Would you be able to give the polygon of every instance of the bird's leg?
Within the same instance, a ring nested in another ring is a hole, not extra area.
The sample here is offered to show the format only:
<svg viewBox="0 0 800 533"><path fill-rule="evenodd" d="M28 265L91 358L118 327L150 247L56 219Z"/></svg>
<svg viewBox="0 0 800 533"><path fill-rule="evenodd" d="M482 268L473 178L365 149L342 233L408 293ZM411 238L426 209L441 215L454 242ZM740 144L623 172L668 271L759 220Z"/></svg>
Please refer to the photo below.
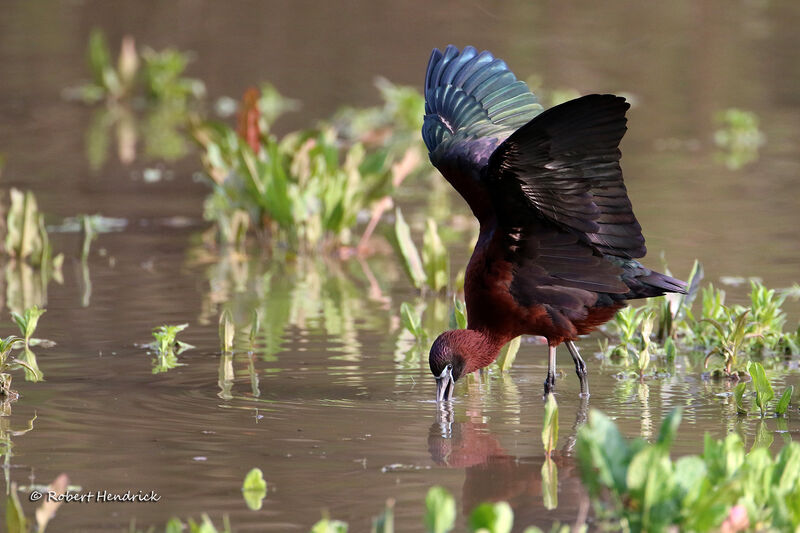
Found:
<svg viewBox="0 0 800 533"><path fill-rule="evenodd" d="M556 353L556 347L549 345L549 354L547 376L544 383L544 395L546 396L551 392L552 392L555 386Z"/></svg>
<svg viewBox="0 0 800 533"><path fill-rule="evenodd" d="M573 341L566 341L566 344L575 364L576 372L579 378L580 384L580 397L589 397L589 392L586 365Z"/></svg>

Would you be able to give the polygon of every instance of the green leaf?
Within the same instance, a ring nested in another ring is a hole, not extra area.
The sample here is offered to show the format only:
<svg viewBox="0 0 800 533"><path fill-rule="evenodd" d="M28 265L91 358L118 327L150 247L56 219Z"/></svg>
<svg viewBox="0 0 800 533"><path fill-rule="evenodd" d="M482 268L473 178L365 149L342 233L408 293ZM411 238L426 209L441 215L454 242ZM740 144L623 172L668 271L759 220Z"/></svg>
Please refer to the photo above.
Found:
<svg viewBox="0 0 800 533"><path fill-rule="evenodd" d="M439 291L447 287L449 280L449 257L445 248L439 236L436 223L432 218L428 218L426 222L426 229L423 238L422 261L428 284L435 291Z"/></svg>
<svg viewBox="0 0 800 533"><path fill-rule="evenodd" d="M340 521L327 518L323 518L314 525L310 531L310 533L347 533L348 529L347 523Z"/></svg>
<svg viewBox="0 0 800 533"><path fill-rule="evenodd" d="M764 416L768 403L774 396L774 392L761 364L757 362L749 361L747 367L747 371L751 376L756 393L756 402L761 412L761 416Z"/></svg>
<svg viewBox="0 0 800 533"><path fill-rule="evenodd" d="M682 416L682 408L676 406L662 422L657 440L657 444L662 447L662 449L667 450L671 447L677 433L678 428L681 422Z"/></svg>
<svg viewBox="0 0 800 533"><path fill-rule="evenodd" d="M260 315L258 309L253 309L249 335L249 339L251 348L252 349L260 329Z"/></svg>
<svg viewBox="0 0 800 533"><path fill-rule="evenodd" d="M426 512L424 518L425 527L428 533L445 533L451 531L455 525L456 511L455 501L452 495L444 488L440 486L434 486L429 489L426 498Z"/></svg>
<svg viewBox="0 0 800 533"><path fill-rule="evenodd" d="M403 302L400 309L401 313L401 320L405 328L414 335L417 340L422 340L424 333L420 323L420 318L408 303Z"/></svg>
<svg viewBox="0 0 800 533"><path fill-rule="evenodd" d="M403 217L400 208L396 208L395 234L397 243L404 261L405 268L414 286L419 289L423 287L427 281L427 277L420 258L419 253L410 235L410 229Z"/></svg>
<svg viewBox="0 0 800 533"><path fill-rule="evenodd" d="M244 498L248 508L255 511L261 509L266 493L267 485L264 479L262 471L258 468L253 468L245 477L242 488Z"/></svg>
<svg viewBox="0 0 800 533"><path fill-rule="evenodd" d="M394 500L391 499L387 500L384 512L373 520L372 533L394 533Z"/></svg>
<svg viewBox="0 0 800 533"><path fill-rule="evenodd" d="M502 372L505 372L510 370L515 360L521 343L521 336L513 339L509 342L501 353L497 360L497 365Z"/></svg>
<svg viewBox="0 0 800 533"><path fill-rule="evenodd" d="M549 456L556 447L558 439L558 406L554 394L549 393L546 400L544 414L544 419L542 433L542 440L546 455Z"/></svg>
<svg viewBox="0 0 800 533"><path fill-rule="evenodd" d="M759 425L751 451L760 448L769 448L772 444L774 440L774 435L768 428L763 420L761 420ZM748 463L751 462L751 457L748 455Z"/></svg>
<svg viewBox="0 0 800 533"><path fill-rule="evenodd" d="M184 525L181 520L176 517L174 517L169 520L165 526L165 533L184 533Z"/></svg>
<svg viewBox="0 0 800 533"><path fill-rule="evenodd" d="M453 307L451 311L449 327L452 329L465 329L467 326L467 315L465 303L454 295L453 298Z"/></svg>
<svg viewBox="0 0 800 533"><path fill-rule="evenodd" d="M232 353L233 348L235 329L230 310L225 309L221 315L219 321L219 334L221 345L222 353Z"/></svg>
<svg viewBox="0 0 800 533"><path fill-rule="evenodd" d="M746 388L746 383L742 382L737 385L734 390L733 394L736 407L738 414L743 415L747 415L747 410L743 403L743 398Z"/></svg>
<svg viewBox="0 0 800 533"><path fill-rule="evenodd" d="M482 531L487 531L490 533L509 533L513 526L513 522L514 518L513 511L507 502L500 502L496 503L484 503L476 507L470 515L469 522L469 530L473 532Z"/></svg>
<svg viewBox="0 0 800 533"><path fill-rule="evenodd" d="M780 416L784 415L786 412L790 403L793 392L793 387L791 384L784 392L781 397L775 409L776 414Z"/></svg>

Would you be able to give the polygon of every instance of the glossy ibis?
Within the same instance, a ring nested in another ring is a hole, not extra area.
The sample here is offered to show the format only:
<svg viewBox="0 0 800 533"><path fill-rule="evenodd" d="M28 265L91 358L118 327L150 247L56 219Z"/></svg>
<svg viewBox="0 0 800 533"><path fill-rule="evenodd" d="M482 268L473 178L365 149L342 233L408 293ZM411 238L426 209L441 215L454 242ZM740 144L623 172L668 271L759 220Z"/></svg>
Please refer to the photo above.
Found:
<svg viewBox="0 0 800 533"><path fill-rule="evenodd" d="M685 293L685 282L648 269L635 260L646 255L645 241L631 207L621 172L619 143L627 128L625 114L630 106L623 97L607 94L590 94L544 110L524 82L517 79L504 62L486 51L478 53L472 46L460 51L451 44L445 51L433 50L427 69L424 89L426 102L422 134L432 163L466 200L480 224L479 238L466 270L465 291L469 328L443 332L431 346L429 364L437 383L436 401L450 399L455 382L464 375L492 364L507 341L524 334L543 336L548 340L549 360L545 394L554 387L556 346L565 343L574 361L583 397L588 394L586 367L573 341L611 319L627 300L657 296L671 292Z"/></svg>

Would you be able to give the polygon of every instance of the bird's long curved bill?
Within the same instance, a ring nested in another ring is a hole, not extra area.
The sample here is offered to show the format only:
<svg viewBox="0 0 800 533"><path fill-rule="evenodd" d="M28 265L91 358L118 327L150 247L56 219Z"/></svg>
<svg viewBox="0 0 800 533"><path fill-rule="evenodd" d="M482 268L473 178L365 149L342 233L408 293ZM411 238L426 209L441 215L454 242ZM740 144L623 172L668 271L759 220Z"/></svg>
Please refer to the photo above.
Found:
<svg viewBox="0 0 800 533"><path fill-rule="evenodd" d="M454 386L454 380L453 382L451 371L446 369L440 376L436 378L436 383L437 387L436 394L436 402L448 401L452 398L452 394Z"/></svg>

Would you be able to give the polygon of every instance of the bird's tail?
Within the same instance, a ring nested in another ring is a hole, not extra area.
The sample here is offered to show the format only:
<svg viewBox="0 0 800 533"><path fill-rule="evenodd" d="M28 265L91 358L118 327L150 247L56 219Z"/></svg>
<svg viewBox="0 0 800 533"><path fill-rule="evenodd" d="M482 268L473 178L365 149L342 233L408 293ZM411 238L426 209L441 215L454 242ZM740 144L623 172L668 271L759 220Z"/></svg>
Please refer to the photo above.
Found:
<svg viewBox="0 0 800 533"><path fill-rule="evenodd" d="M618 296L627 300L659 296L668 293L686 294L687 290L687 283L683 281L662 273L650 270L635 260L606 256L606 258L621 267L623 271L622 280L629 288L628 293Z"/></svg>
<svg viewBox="0 0 800 533"><path fill-rule="evenodd" d="M687 283L681 280L677 279L665 274L650 270L650 274L634 277L631 284L627 279L625 280L631 289L629 293L625 295L626 299L632 299L653 297L662 295L666 293L673 293L686 294L687 290Z"/></svg>

